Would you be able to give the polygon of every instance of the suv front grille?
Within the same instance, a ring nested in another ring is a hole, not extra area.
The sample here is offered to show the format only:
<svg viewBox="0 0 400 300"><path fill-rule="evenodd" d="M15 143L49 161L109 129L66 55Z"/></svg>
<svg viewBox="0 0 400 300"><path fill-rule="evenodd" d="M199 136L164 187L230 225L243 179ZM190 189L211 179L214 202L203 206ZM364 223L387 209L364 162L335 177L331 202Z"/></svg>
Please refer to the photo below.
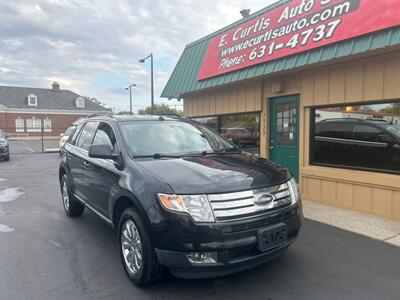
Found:
<svg viewBox="0 0 400 300"><path fill-rule="evenodd" d="M249 217L255 216L272 210L290 205L292 202L291 194L287 182L279 185L261 189L230 193L222 194L211 194L207 195L214 213L216 221L227 221ZM264 204L256 204L254 200L265 194L269 194L273 195L273 200Z"/></svg>

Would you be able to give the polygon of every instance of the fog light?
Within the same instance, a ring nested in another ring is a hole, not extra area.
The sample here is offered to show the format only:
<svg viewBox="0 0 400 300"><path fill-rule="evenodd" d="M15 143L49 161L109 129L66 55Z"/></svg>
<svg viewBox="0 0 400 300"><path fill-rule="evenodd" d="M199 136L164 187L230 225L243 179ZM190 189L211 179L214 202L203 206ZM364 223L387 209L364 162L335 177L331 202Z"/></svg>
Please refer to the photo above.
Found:
<svg viewBox="0 0 400 300"><path fill-rule="evenodd" d="M217 253L215 252L193 252L195 253L190 253L186 254L186 256L189 262L193 264L213 264L217 262Z"/></svg>

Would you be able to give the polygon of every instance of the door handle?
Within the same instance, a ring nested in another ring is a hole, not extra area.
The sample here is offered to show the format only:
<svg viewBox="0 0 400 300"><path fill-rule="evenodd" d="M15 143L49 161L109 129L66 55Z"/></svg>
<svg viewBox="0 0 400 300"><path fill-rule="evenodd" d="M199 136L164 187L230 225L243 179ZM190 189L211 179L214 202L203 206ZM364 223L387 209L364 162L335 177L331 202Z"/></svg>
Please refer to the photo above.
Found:
<svg viewBox="0 0 400 300"><path fill-rule="evenodd" d="M269 147L270 150L274 149L274 146L272 145L270 146Z"/></svg>
<svg viewBox="0 0 400 300"><path fill-rule="evenodd" d="M85 160L83 163L83 164L85 168L86 168L90 167L90 163L86 162Z"/></svg>

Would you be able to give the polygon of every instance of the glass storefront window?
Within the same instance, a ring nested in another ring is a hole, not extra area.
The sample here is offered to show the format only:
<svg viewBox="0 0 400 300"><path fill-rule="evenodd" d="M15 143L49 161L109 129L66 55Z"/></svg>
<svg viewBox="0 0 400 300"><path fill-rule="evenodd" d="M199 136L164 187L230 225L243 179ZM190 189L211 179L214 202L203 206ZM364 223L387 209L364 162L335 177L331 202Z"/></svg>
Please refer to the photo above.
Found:
<svg viewBox="0 0 400 300"><path fill-rule="evenodd" d="M201 117L191 118L194 120L202 124L207 126L212 129L213 129L218 132L219 132L219 125L218 118L217 116L213 116L211 117Z"/></svg>
<svg viewBox="0 0 400 300"><path fill-rule="evenodd" d="M313 110L313 114L311 128L313 128L312 136L311 155L311 164L334 166L357 169L396 173L400 173L400 102L388 102L390 103L368 104L364 105L316 108Z"/></svg>
<svg viewBox="0 0 400 300"><path fill-rule="evenodd" d="M255 154L259 154L259 141L260 135L259 131L260 115L259 113L248 113L244 114L226 115L221 116L203 117L196 117L192 119L209 127L217 131L224 137L230 140L245 151Z"/></svg>
<svg viewBox="0 0 400 300"><path fill-rule="evenodd" d="M250 114L241 114L221 116L221 134L226 138L231 139L233 143L234 143L245 151L250 152L254 154L259 154L259 127L259 113L254 113Z"/></svg>

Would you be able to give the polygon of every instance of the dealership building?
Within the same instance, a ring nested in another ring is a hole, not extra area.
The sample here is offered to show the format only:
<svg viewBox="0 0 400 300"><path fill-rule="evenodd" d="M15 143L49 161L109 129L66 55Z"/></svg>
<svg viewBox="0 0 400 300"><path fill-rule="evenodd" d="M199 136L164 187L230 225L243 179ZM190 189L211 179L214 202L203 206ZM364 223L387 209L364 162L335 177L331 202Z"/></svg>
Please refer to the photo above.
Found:
<svg viewBox="0 0 400 300"><path fill-rule="evenodd" d="M184 99L184 114L209 126L230 138L245 150L270 159L288 167L298 180L304 198L318 202L372 214L400 221L400 0L375 1L369 0L282 0L192 43L187 45L162 93L162 97Z"/></svg>

